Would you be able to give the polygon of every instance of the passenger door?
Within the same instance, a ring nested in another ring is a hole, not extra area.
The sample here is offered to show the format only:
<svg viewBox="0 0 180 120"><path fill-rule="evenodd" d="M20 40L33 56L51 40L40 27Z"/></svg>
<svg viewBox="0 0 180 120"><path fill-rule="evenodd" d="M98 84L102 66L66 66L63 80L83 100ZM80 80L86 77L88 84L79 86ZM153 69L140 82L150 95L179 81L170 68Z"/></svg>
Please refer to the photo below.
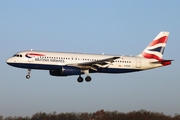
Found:
<svg viewBox="0 0 180 120"><path fill-rule="evenodd" d="M141 68L141 58L136 58L136 68Z"/></svg>

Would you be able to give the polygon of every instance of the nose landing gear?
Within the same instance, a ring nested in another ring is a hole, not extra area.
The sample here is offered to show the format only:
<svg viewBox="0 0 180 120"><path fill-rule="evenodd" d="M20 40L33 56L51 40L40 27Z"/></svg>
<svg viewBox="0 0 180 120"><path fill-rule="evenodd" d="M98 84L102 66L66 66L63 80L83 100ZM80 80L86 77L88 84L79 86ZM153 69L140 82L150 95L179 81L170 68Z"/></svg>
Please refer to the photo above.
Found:
<svg viewBox="0 0 180 120"><path fill-rule="evenodd" d="M30 75L31 69L28 69L28 75L26 75L26 78L29 79L30 77Z"/></svg>

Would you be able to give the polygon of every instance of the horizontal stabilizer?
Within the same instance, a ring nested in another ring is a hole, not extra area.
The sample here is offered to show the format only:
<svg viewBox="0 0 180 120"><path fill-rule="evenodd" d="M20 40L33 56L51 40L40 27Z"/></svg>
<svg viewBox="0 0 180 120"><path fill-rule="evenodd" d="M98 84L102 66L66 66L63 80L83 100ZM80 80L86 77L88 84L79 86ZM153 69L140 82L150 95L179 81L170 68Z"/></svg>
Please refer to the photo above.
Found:
<svg viewBox="0 0 180 120"><path fill-rule="evenodd" d="M175 60L159 60L160 61L151 62L151 64L162 64L163 66L170 65L172 63L170 62Z"/></svg>

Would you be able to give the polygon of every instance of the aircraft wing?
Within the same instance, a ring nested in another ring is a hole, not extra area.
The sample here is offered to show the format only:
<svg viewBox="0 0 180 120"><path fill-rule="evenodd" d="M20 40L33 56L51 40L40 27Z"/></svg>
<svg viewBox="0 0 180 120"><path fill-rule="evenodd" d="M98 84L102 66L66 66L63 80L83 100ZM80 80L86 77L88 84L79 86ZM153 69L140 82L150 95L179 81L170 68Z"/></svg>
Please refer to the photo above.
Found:
<svg viewBox="0 0 180 120"><path fill-rule="evenodd" d="M102 59L95 61L86 62L71 64L66 64L69 66L73 66L83 69L91 69L95 70L97 68L104 68L108 67L111 63L113 63L115 59L119 59L121 57L112 57L110 58Z"/></svg>

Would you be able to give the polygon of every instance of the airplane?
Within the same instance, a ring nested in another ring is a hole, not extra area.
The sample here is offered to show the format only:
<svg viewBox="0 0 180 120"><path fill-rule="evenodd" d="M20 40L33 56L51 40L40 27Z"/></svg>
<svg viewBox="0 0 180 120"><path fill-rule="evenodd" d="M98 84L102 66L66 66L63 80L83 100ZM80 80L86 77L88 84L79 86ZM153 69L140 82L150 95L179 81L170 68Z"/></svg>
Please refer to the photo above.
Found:
<svg viewBox="0 0 180 120"><path fill-rule="evenodd" d="M135 56L115 55L95 54L88 54L68 52L57 52L37 51L31 50L19 52L14 55L8 59L7 59L6 63L11 66L20 68L24 68L28 70L28 74L26 76L27 80L28 78L29 80L30 76L31 69L44 70L48 70L50 75L53 76L63 76L80 75L78 76L77 81L81 83L84 79L80 76L83 74L86 74L85 81L90 82L92 79L89 74L92 73L126 73L146 70L165 66L170 65L172 60L166 60L162 58L166 45L169 34L169 32L161 31L152 41L139 55Z"/></svg>

